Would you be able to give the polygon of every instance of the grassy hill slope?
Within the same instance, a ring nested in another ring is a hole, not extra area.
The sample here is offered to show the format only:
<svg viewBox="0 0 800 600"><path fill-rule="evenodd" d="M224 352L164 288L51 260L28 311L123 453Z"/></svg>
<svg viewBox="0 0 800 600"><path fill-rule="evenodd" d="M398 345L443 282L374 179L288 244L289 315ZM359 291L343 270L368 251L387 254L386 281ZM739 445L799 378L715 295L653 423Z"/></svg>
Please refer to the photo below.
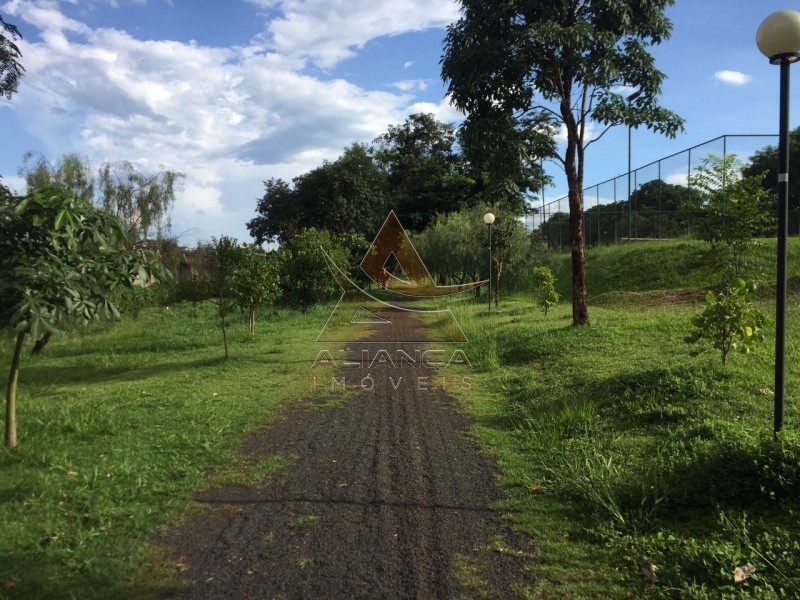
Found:
<svg viewBox="0 0 800 600"><path fill-rule="evenodd" d="M719 276L709 244L698 240L687 239L661 242L642 242L587 249L587 277L588 293L590 298L611 292L635 292L703 288L713 283ZM752 254L752 272L756 280L771 282L775 279L776 259L776 239L765 239L760 241ZM542 261L552 269L558 280L557 287L563 297L569 298L571 294L571 265L569 252L550 254ZM789 239L789 277L800 277L800 260L792 260L800 255L800 238Z"/></svg>

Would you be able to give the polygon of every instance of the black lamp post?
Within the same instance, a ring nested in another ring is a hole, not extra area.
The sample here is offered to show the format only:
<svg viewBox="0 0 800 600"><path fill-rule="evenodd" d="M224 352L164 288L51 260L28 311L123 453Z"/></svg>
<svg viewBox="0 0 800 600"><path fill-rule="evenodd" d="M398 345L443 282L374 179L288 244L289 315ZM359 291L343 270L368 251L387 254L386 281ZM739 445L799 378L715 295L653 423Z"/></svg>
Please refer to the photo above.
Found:
<svg viewBox="0 0 800 600"><path fill-rule="evenodd" d="M776 315L775 385L774 430L776 434L782 429L784 420L786 324L787 242L788 235L789 119L790 64L800 60L800 13L792 10L781 10L770 15L761 24L757 33L757 44L761 52L769 58L771 64L780 66L779 164L778 173L778 237Z"/></svg>
<svg viewBox="0 0 800 600"><path fill-rule="evenodd" d="M484 216L484 221L488 226L489 254L489 294L488 309L491 313L492 293L492 241L491 230L495 217L493 213L487 212Z"/></svg>

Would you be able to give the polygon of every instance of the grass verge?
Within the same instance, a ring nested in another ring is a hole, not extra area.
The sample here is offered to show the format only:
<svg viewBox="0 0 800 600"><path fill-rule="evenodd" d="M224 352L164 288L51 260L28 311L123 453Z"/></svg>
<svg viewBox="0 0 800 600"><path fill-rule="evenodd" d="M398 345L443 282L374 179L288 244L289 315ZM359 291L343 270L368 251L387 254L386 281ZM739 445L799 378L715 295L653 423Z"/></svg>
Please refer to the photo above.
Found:
<svg viewBox="0 0 800 600"><path fill-rule="evenodd" d="M557 306L546 319L541 309L525 298L507 299L489 316L484 305L452 303L452 308L470 341L465 349L473 365L473 391L461 395L479 438L496 457L509 498L499 509L521 529L533 535L537 543L538 597L603 598L779 598L800 596L800 408L794 400L800 390L800 307L795 296L790 301L787 370L787 430L775 441L772 435L772 346L768 343L751 355L733 355L724 369L715 350L694 356L683 339L696 308L689 302L660 305L648 298L640 305L627 295L619 306L610 297L604 306L591 308L591 327L572 328L568 305ZM737 584L735 572L750 563L756 570ZM764 300L761 308L770 315L775 306Z"/></svg>
<svg viewBox="0 0 800 600"><path fill-rule="evenodd" d="M29 598L73 597L77 598L146 597L169 585L175 570L147 549L148 536L190 508L190 493L202 485L252 484L282 469L282 457L273 457L254 465L233 457L242 435L267 423L277 410L293 399L310 395L310 366L317 350L313 342L331 307L320 307L303 314L287 310L260 316L256 338L250 338L243 320L235 320L230 330L231 358L224 361L220 332L213 305L186 305L144 310L139 317L111 327L97 327L52 340L41 357L26 357L21 369L18 407L19 451L0 450L0 597ZM10 364L8 343L0 351L0 364Z"/></svg>

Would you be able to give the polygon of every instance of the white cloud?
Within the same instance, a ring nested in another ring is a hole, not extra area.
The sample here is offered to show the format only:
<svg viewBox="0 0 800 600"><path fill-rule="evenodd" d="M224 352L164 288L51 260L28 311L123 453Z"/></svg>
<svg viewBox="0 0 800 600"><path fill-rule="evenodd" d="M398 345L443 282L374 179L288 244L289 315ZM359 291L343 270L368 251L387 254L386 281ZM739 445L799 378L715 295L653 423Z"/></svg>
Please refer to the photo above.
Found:
<svg viewBox="0 0 800 600"><path fill-rule="evenodd" d="M686 186L688 182L688 174L686 170L680 170L682 171L677 171L670 174L666 177L665 181L670 184L677 185L681 185Z"/></svg>
<svg viewBox="0 0 800 600"><path fill-rule="evenodd" d="M395 82L390 85L402 91L409 92L414 90L425 91L433 81L430 79L414 79L412 80L403 80Z"/></svg>
<svg viewBox="0 0 800 600"><path fill-rule="evenodd" d="M747 84L752 78L748 75L741 72L729 70L722 70L715 72L714 77L716 80L726 84L741 86Z"/></svg>
<svg viewBox="0 0 800 600"><path fill-rule="evenodd" d="M259 0L262 9L278 5L286 16L273 23L278 51L264 51L263 38L243 47L219 48L172 41L143 41L117 29L93 29L62 14L53 0L12 0L1 7L8 13L40 30L39 40L31 35L21 42L27 73L12 106L27 131L42 141L49 159L73 150L88 155L94 165L109 160L129 159L141 169L158 169L161 165L187 173L185 190L175 208L175 226L178 231L195 227L214 235L228 222L242 235L243 223L252 216L256 197L264 192L261 181L270 177L291 178L339 155L352 141L369 141L413 112L432 112L443 121L460 121L463 117L446 101L413 103L405 91L370 91L341 79L321 80L302 71L307 57L329 65L377 35L390 35L444 23L455 11L453 3L439 1L431 7L415 0L397 16L396 5L382 0L376 3L285 0L275 3ZM424 80L410 80L409 88L425 89ZM310 28L308 44L300 43L303 29ZM352 28L339 22L353 17Z"/></svg>
<svg viewBox="0 0 800 600"><path fill-rule="evenodd" d="M599 126L595 121L590 121L586 128L584 137L586 144L597 137L596 136L602 133L605 128L604 126ZM566 125L562 123L559 126L557 131L553 137L557 144L567 144L567 129Z"/></svg>
<svg viewBox="0 0 800 600"><path fill-rule="evenodd" d="M416 102L409 107L409 113L432 113L437 120L448 123L459 123L464 120L464 115L451 103L449 98L446 97L438 103L426 102Z"/></svg>
<svg viewBox="0 0 800 600"><path fill-rule="evenodd" d="M415 61L406 61L403 66L403 69L407 69L414 65L415 63Z"/></svg>
<svg viewBox="0 0 800 600"><path fill-rule="evenodd" d="M27 185L24 178L17 176L2 175L0 178L0 183L10 189L14 194L22 194L26 192Z"/></svg>
<svg viewBox="0 0 800 600"><path fill-rule="evenodd" d="M381 37L445 26L459 18L458 4L453 0L404 0L400 6L395 0L286 0L261 2L256 3L266 8L277 8L283 15L271 21L267 28L267 46L282 54L307 58L322 68L328 68L347 58L351 57L370 40Z"/></svg>
<svg viewBox="0 0 800 600"><path fill-rule="evenodd" d="M617 86L612 86L610 89L611 92L622 96L626 98L638 90L638 88L634 86L622 85Z"/></svg>

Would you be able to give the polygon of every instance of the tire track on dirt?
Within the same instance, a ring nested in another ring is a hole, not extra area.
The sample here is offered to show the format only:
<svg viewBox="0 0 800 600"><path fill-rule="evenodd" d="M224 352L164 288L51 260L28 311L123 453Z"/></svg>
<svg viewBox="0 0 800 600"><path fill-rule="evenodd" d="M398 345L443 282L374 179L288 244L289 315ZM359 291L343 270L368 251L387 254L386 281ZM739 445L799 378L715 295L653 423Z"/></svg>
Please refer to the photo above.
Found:
<svg viewBox="0 0 800 600"><path fill-rule="evenodd" d="M378 364L371 369L352 368L325 372L358 384L367 373L375 379L375 388L343 399L339 405L316 408L312 402L286 410L273 424L245 438L240 452L253 461L280 454L287 460L287 471L256 488L230 486L196 493L196 499L212 509L192 518L159 540L186 569L181 575L189 584L182 598L334 599L369 598L515 598L521 589L534 586L530 539L505 527L489 506L504 496L495 483L495 466L468 434L470 423L455 400L429 383L427 392L416 389L416 376L433 376L433 370L405 364L396 368ZM362 346L352 345L353 356L360 358ZM413 354L413 347L399 346Z"/></svg>

